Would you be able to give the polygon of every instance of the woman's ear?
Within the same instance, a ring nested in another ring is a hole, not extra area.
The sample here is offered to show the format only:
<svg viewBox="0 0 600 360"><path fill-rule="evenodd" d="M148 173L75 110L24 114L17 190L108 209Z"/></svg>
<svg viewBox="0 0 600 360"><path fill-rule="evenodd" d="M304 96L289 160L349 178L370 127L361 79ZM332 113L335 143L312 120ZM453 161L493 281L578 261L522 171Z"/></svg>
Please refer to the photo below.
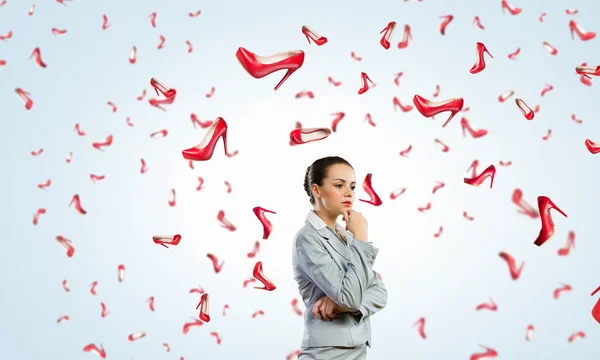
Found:
<svg viewBox="0 0 600 360"><path fill-rule="evenodd" d="M313 195L314 198L316 199L320 197L320 190L318 186L318 185L313 183L311 187L311 191Z"/></svg>

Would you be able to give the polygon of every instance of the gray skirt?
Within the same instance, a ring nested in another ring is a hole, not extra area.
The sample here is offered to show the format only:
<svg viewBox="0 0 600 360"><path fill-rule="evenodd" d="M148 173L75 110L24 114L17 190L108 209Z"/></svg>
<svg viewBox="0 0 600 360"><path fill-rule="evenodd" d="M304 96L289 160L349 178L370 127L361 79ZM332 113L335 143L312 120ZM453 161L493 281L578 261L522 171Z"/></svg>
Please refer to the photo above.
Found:
<svg viewBox="0 0 600 360"><path fill-rule="evenodd" d="M324 347L306 347L302 348L300 353L298 356L298 360L366 360L367 347L365 343L363 345L355 347L340 347L336 346Z"/></svg>

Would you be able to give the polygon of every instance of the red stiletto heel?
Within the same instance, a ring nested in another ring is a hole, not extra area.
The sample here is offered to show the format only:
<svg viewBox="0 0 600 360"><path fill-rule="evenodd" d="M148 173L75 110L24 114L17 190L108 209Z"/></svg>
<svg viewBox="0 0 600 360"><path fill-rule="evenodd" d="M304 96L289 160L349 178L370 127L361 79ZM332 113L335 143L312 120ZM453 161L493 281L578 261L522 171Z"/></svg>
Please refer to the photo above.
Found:
<svg viewBox="0 0 600 360"><path fill-rule="evenodd" d="M305 55L302 50L294 50L282 52L268 56L260 56L253 53L242 47L240 47L236 53L236 57L244 69L253 77L258 79L280 70L286 69L287 72L274 89L275 91L297 70L303 65Z"/></svg>
<svg viewBox="0 0 600 360"><path fill-rule="evenodd" d="M483 43L477 41L476 48L477 59L470 71L472 74L476 74L480 72L485 69L486 66L484 57L484 53L487 53L492 59L493 57L491 54L487 49Z"/></svg>
<svg viewBox="0 0 600 360"><path fill-rule="evenodd" d="M592 310L592 315L595 320L599 323L600 323L600 298L595 305ZM591 296L594 296L599 290L600 292L600 287L599 287L591 293Z"/></svg>
<svg viewBox="0 0 600 360"><path fill-rule="evenodd" d="M505 13L505 10L508 10L511 15L516 15L522 12L522 9L520 8L514 7L514 8L510 5L508 4L507 0L502 0L501 4L502 6L503 13Z"/></svg>
<svg viewBox="0 0 600 360"><path fill-rule="evenodd" d="M170 245L174 246L178 245L182 237L178 234L172 236L170 235L157 235L153 236L153 239L154 243L158 244L165 247L165 249L169 247L165 245Z"/></svg>
<svg viewBox="0 0 600 360"><path fill-rule="evenodd" d="M589 75L596 76L600 76L600 66L588 66L582 65L576 67L576 73L586 77L590 79Z"/></svg>
<svg viewBox="0 0 600 360"><path fill-rule="evenodd" d="M261 207L254 207L253 210L254 213L257 217L261 223L263 227L263 238L265 241L269 237L273 227L270 221L266 218L265 213L277 214L276 213L276 212L265 209Z"/></svg>
<svg viewBox="0 0 600 360"><path fill-rule="evenodd" d="M537 238L534 242L535 245L540 246L552 238L555 232L554 225L550 212L551 209L555 209L566 218L568 217L565 213L554 204L548 197L544 196L538 196L538 207L540 215L541 221L541 229L539 234Z"/></svg>
<svg viewBox="0 0 600 360"><path fill-rule="evenodd" d="M358 90L358 94L360 95L364 94L368 89L369 91L369 84L367 83L367 79L373 86L373 83L366 73L365 72L361 72L361 79L362 85L360 89Z"/></svg>
<svg viewBox="0 0 600 360"><path fill-rule="evenodd" d="M328 39L325 37L320 35L313 30L306 26L302 26L302 32L306 37L310 45L312 38L312 40L317 46L321 46L327 43Z"/></svg>
<svg viewBox="0 0 600 360"><path fill-rule="evenodd" d="M450 111L451 113L450 117L445 122L442 127L445 127L454 116L463 108L464 104L463 98L451 98L443 101L437 102L433 102L428 100L424 98L419 95L414 95L413 102L418 111L425 117L431 117L441 112Z"/></svg>
<svg viewBox="0 0 600 360"><path fill-rule="evenodd" d="M263 272L262 263L261 261L258 261L255 265L253 272L253 276L264 284L264 287L260 288L261 287L253 287L256 289L263 289L268 291L272 291L276 289L276 287L273 282L266 277Z"/></svg>
<svg viewBox="0 0 600 360"><path fill-rule="evenodd" d="M379 34L384 33L380 41L380 43L387 51L390 47L390 41L394 31L396 27L396 22L393 21L388 23L388 24Z"/></svg>
<svg viewBox="0 0 600 360"><path fill-rule="evenodd" d="M225 154L227 154L227 132L228 126L224 119L220 117L218 117L208 130L201 143L194 147L182 151L183 158L188 160L201 161L205 161L211 158L218 140L222 135L224 146Z"/></svg>
<svg viewBox="0 0 600 360"><path fill-rule="evenodd" d="M493 186L494 176L495 176L496 170L494 165L490 165L490 166L483 171L483 172L476 176L472 178L464 178L464 183L475 186L478 186L482 184L484 180L488 177L491 177L490 190Z"/></svg>
<svg viewBox="0 0 600 360"><path fill-rule="evenodd" d="M408 47L409 43L409 39L412 40L411 28L409 25L405 25L404 28L403 40L398 44L398 48L401 49Z"/></svg>
<svg viewBox="0 0 600 360"><path fill-rule="evenodd" d="M582 42L583 41L587 41L595 38L597 33L589 31L586 31L579 25L573 20L569 21L569 26L572 38L574 41L574 34L576 33Z"/></svg>
<svg viewBox="0 0 600 360"><path fill-rule="evenodd" d="M209 307L209 297L208 293L204 293L201 297L200 301L196 308L197 311L200 306L200 308L199 319L205 322L210 322Z"/></svg>
<svg viewBox="0 0 600 360"><path fill-rule="evenodd" d="M463 135L464 138L466 135L465 130L468 130L471 136L476 139L485 136L489 132L485 129L480 129L476 130L469 124L468 120L464 116L461 120L461 124Z"/></svg>
<svg viewBox="0 0 600 360"><path fill-rule="evenodd" d="M150 83L151 85L155 90L158 96L159 94L160 96L159 91L168 99L174 97L176 94L176 90L168 87L157 79L155 78L151 78Z"/></svg>

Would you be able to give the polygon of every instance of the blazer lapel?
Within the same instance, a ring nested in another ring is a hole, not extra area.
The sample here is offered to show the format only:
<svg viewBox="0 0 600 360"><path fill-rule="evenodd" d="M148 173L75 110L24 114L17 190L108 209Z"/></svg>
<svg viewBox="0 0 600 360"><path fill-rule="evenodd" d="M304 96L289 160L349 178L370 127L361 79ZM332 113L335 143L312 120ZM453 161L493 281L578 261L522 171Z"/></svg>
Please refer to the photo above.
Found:
<svg viewBox="0 0 600 360"><path fill-rule="evenodd" d="M323 229L317 230L321 236L325 238L327 241L333 248L336 252L346 260L349 260L349 248L336 236L332 234L330 230L325 227Z"/></svg>

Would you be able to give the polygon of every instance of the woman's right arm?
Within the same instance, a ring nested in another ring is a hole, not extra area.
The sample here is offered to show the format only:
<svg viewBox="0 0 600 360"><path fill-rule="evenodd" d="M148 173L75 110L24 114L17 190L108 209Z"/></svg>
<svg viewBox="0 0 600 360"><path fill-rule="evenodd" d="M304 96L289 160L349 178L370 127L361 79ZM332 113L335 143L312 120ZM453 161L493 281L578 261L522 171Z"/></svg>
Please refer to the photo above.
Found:
<svg viewBox="0 0 600 360"><path fill-rule="evenodd" d="M302 230L297 236L295 242L298 263L308 277L331 299L339 305L353 312L359 310L362 303L363 293L369 288L372 269L369 263L369 254L356 251L350 251L346 271L338 267L325 247L319 240L318 235Z"/></svg>

